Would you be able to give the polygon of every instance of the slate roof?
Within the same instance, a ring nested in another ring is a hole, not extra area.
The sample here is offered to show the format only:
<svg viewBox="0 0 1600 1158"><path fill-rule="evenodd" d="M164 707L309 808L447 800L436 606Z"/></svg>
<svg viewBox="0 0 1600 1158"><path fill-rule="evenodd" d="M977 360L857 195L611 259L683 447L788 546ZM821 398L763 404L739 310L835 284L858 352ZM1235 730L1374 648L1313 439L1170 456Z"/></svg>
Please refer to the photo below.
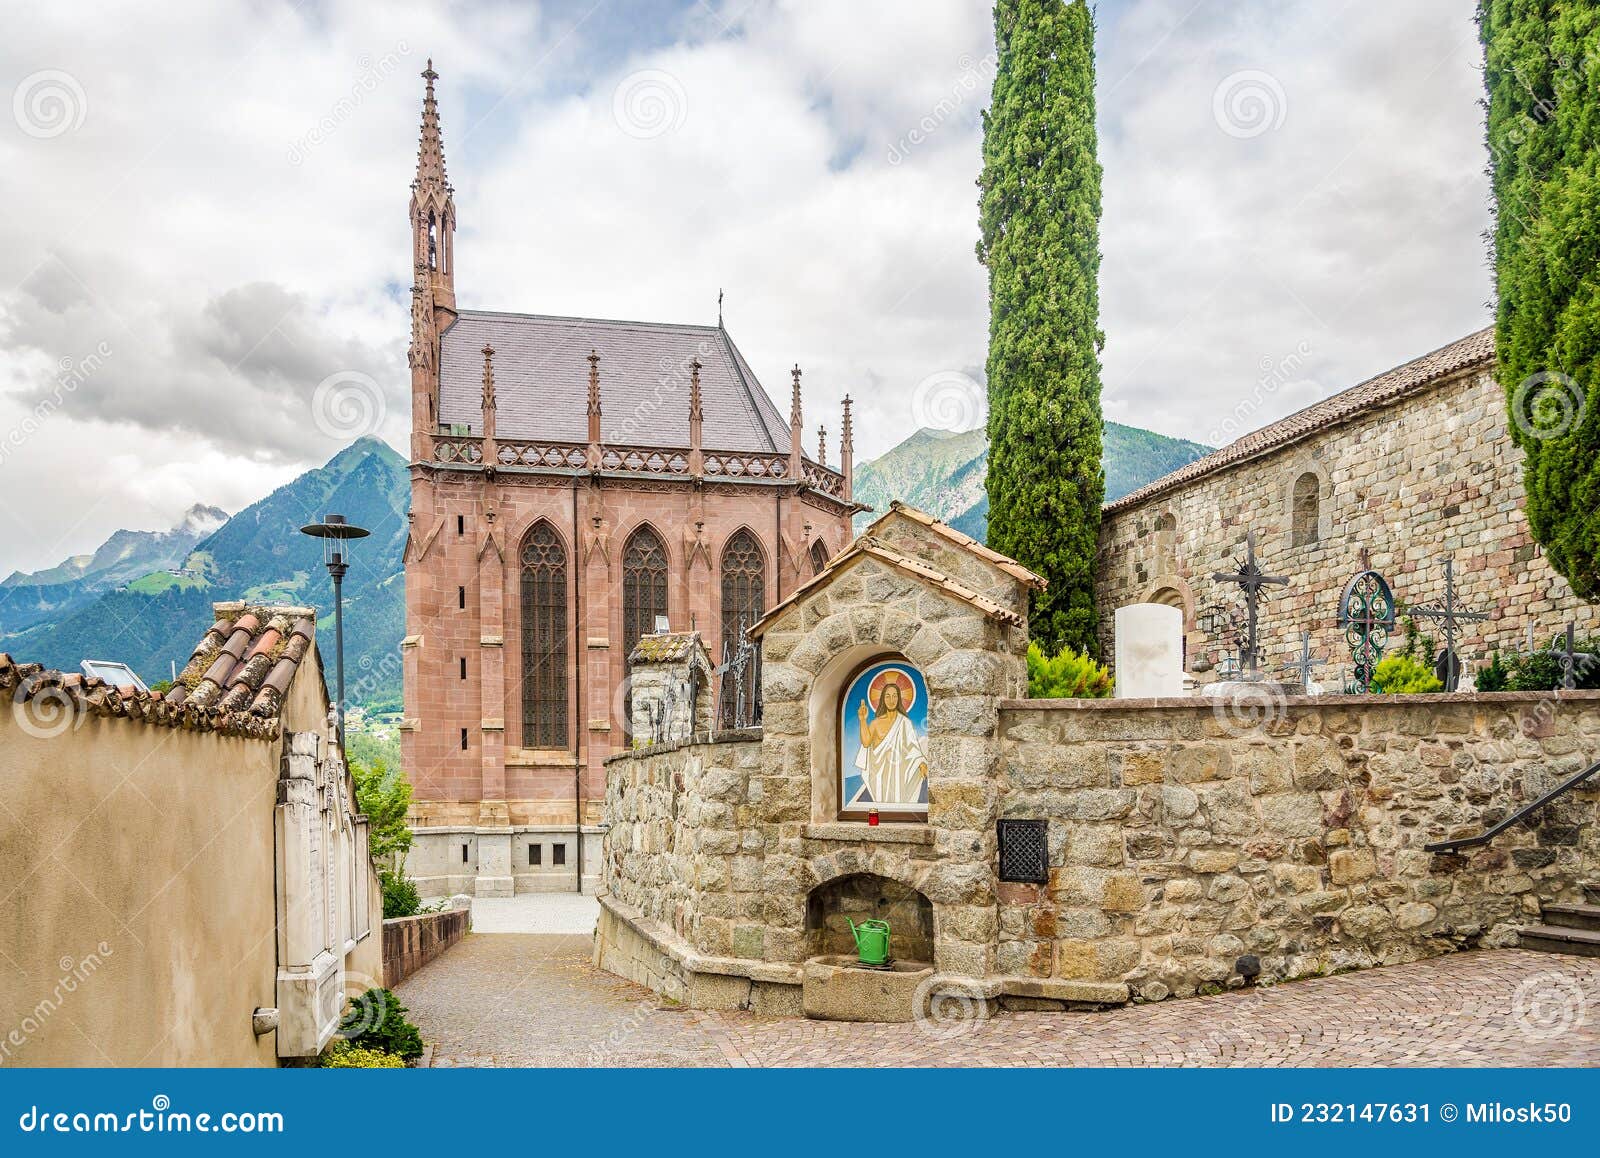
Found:
<svg viewBox="0 0 1600 1158"><path fill-rule="evenodd" d="M216 621L199 643L165 699L169 703L248 714L260 718L276 718L301 661L314 646L316 614L314 608L250 605L243 602L220 602L213 605Z"/></svg>
<svg viewBox="0 0 1600 1158"><path fill-rule="evenodd" d="M1494 332L1490 326L1329 397L1240 438L1104 506L1107 513L1137 506L1159 495L1217 471L1280 448L1337 425L1368 410L1393 403L1462 370L1491 365L1495 357Z"/></svg>
<svg viewBox="0 0 1600 1158"><path fill-rule="evenodd" d="M689 447L689 364L697 356L702 364L703 445L707 450L789 453L790 427L725 330L715 326L665 324L464 310L442 336L439 417L442 424L464 424L480 437L484 344L495 349L496 435L501 438L586 443L588 436L587 398L590 350L600 354L602 441L618 446Z"/></svg>

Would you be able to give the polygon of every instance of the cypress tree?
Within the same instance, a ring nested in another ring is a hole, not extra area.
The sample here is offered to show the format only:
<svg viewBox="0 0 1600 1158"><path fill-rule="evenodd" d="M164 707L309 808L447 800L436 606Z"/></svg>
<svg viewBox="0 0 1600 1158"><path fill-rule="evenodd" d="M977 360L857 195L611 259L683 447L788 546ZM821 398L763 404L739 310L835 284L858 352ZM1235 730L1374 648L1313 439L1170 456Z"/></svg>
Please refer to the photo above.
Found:
<svg viewBox="0 0 1600 1158"><path fill-rule="evenodd" d="M1553 567L1586 599L1600 595L1600 322L1600 11L1591 0L1480 0L1478 16L1485 53L1489 144L1495 215L1492 244L1497 295L1496 336L1499 381L1506 393L1511 434L1525 453L1524 475L1529 523Z"/></svg>
<svg viewBox="0 0 1600 1158"><path fill-rule="evenodd" d="M1035 596L1030 627L1036 639L1098 654L1094 577L1103 490L1097 275L1101 169L1097 161L1092 14L1084 0L998 0L994 9L997 63L990 109L985 112L978 259L988 269L991 316L987 368L989 401L988 544L1046 577L1050 587Z"/></svg>

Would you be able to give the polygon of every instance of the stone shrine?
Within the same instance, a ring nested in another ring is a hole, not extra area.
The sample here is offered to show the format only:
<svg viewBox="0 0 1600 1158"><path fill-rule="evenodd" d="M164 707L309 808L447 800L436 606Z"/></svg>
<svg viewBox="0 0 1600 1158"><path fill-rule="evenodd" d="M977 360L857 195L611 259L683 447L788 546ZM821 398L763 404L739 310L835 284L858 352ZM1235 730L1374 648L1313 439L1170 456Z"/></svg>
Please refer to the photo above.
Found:
<svg viewBox="0 0 1600 1158"><path fill-rule="evenodd" d="M834 1018L896 1020L955 1010L1094 1008L1420 958L1469 946L1513 945L1548 903L1582 901L1584 883L1600 878L1599 788L1590 780L1480 848L1429 852L1425 844L1476 835L1506 817L1506 801L1534 802L1588 765L1600 732L1600 692L1283 697L1273 710L1239 720L1203 697L1037 701L1025 699L1028 593L1039 577L926 515L899 504L753 627L763 649L763 729L644 748L608 760L602 902L596 964L693 1006ZM872 916L890 923L892 973L850 967L849 922Z"/></svg>

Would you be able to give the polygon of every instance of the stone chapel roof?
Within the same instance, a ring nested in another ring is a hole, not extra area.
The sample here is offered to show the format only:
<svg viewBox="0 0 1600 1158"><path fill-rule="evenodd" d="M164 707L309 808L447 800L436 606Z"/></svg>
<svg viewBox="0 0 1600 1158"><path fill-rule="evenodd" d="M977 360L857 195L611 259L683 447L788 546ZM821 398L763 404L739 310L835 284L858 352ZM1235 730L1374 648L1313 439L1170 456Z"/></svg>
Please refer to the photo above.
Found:
<svg viewBox="0 0 1600 1158"><path fill-rule="evenodd" d="M1490 326L1329 397L1240 438L1104 506L1106 513L1129 509L1204 476L1280 448L1344 422L1364 412L1393 403L1461 371L1493 364L1495 354L1494 331Z"/></svg>
<svg viewBox="0 0 1600 1158"><path fill-rule="evenodd" d="M791 428L725 330L718 326L636 322L464 310L441 336L439 422L463 425L481 437L484 345L494 347L497 437L583 444L588 438L587 395L590 351L599 355L603 441L611 444L654 447L689 447L689 364L697 357L702 364L703 444L707 450L788 454Z"/></svg>
<svg viewBox="0 0 1600 1158"><path fill-rule="evenodd" d="M750 629L751 636L761 635L783 614L801 600L829 584L849 566L864 558L871 558L893 569L918 579L954 598L972 606L988 618L1014 626L1023 625L1022 616L922 560L905 554L873 534L874 529L894 515L904 516L1000 569L1027 586L1044 588L1046 581L1008 557L997 553L921 511L897 501L892 504L891 512L877 519L845 549L828 561L818 573L765 613Z"/></svg>

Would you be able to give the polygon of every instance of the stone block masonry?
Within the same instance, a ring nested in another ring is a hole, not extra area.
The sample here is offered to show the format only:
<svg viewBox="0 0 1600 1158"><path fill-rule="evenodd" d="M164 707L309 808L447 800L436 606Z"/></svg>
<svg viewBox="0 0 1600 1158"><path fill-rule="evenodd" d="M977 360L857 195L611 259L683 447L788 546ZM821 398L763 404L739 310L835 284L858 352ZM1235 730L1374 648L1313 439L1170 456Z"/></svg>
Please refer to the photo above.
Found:
<svg viewBox="0 0 1600 1158"><path fill-rule="evenodd" d="M403 918L386 919L383 924L383 983L386 988L392 988L443 954L470 932L471 920L470 906Z"/></svg>
<svg viewBox="0 0 1600 1158"><path fill-rule="evenodd" d="M1003 710L1002 814L1049 818L1051 863L1048 885L999 885L999 971L1125 983L1141 998L1158 999L1259 978L1272 981L1416 959L1464 947L1514 945L1520 925L1538 922L1540 901L1582 901L1582 884L1600 869L1599 791L1591 787L1554 802L1529 822L1462 856L1424 853L1427 842L1476 834L1600 757L1600 692L1553 695L1521 694L1290 698L1281 717L1246 731L1218 719L1210 705L1191 700L1007 702Z"/></svg>

